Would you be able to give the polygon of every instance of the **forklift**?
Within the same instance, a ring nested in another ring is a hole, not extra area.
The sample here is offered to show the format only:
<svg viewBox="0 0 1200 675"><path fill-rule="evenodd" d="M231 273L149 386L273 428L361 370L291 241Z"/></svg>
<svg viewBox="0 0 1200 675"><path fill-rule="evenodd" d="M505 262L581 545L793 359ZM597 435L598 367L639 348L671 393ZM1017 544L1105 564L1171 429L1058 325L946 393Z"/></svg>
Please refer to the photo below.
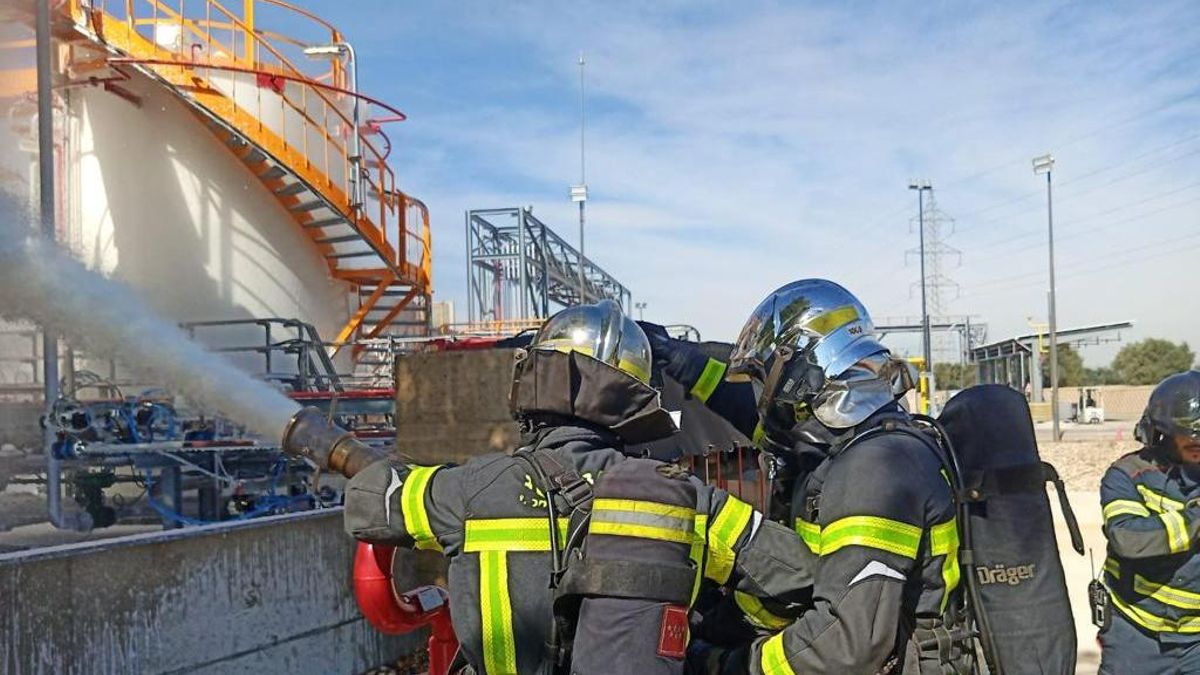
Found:
<svg viewBox="0 0 1200 675"><path fill-rule="evenodd" d="M1105 420L1105 416L1102 399L1101 390L1097 388L1079 388L1077 402L1072 404L1072 421L1081 424L1102 424Z"/></svg>

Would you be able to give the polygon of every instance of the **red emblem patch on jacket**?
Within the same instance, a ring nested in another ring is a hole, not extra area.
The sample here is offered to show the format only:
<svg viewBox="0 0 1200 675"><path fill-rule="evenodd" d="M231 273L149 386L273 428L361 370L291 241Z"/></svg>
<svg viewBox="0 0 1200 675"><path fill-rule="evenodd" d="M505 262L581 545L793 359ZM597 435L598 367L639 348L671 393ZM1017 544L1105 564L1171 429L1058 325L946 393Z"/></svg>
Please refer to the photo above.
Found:
<svg viewBox="0 0 1200 675"><path fill-rule="evenodd" d="M683 659L686 654L689 633L688 610L685 606L669 605L664 608L660 631L660 638L657 651L658 655L666 658Z"/></svg>

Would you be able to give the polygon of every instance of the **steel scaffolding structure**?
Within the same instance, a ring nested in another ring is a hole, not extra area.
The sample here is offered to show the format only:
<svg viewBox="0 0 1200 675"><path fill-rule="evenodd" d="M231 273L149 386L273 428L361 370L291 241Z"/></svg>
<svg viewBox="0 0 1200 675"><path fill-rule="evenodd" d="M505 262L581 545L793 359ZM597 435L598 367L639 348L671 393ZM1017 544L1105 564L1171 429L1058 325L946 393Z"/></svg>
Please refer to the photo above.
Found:
<svg viewBox="0 0 1200 675"><path fill-rule="evenodd" d="M630 308L630 291L613 277L587 258L583 258L581 278L579 252L549 227L533 216L529 208L467 210L465 219L467 252L468 314L470 322L506 322L545 318L556 308L607 298L617 301L627 312Z"/></svg>

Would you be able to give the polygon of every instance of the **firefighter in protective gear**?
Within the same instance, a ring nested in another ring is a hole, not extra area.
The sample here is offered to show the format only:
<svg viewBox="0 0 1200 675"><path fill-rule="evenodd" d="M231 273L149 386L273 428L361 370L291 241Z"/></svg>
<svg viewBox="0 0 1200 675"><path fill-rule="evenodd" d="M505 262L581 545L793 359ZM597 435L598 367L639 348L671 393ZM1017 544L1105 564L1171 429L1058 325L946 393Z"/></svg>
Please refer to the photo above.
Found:
<svg viewBox="0 0 1200 675"><path fill-rule="evenodd" d="M1108 554L1104 567L1104 579L1110 593L1110 626L1101 630L1102 655L1101 674L1200 673L1200 558L1195 551L1200 540L1200 372L1194 370L1170 376L1154 388L1136 434L1145 447L1116 460L1107 471L1100 486Z"/></svg>
<svg viewBox="0 0 1200 675"><path fill-rule="evenodd" d="M676 431L668 413L659 406L659 393L647 385L652 361L646 336L611 300L564 309L546 322L526 352L519 351L509 403L521 426L523 447L512 455L496 454L474 458L460 466L411 466L384 459L353 477L346 490L345 527L351 535L370 542L437 550L450 558L448 580L453 621L465 660L476 673L499 674L560 672L566 668L554 607L556 585L592 590L603 575L571 574L575 565L570 554L565 572L559 568L559 551L573 552L579 541L580 514L591 508L589 553L602 573L605 544L622 541L679 542L686 551L683 583L667 574L672 567L666 563L652 572L663 587L691 589L705 579L734 588L755 603L784 608L795 606L794 593L810 582L802 562L807 553L787 529L767 523L744 502L661 469L661 463L624 456L624 446L664 437ZM686 606L682 622L660 612L652 629L667 637L665 648L636 654L628 646L609 667L654 673L681 662L687 638ZM611 577L637 591L639 579L618 575ZM581 611L577 637L590 637ZM665 489L678 502L681 494L693 500L685 505L661 496ZM607 607L588 607L592 615L602 616ZM800 559L795 568L780 561ZM620 617L635 622L646 617ZM609 473L624 479L608 481Z"/></svg>
<svg viewBox="0 0 1200 675"><path fill-rule="evenodd" d="M963 596L959 588L958 537L952 491L935 446L896 428L912 421L896 400L914 384L911 366L890 354L877 338L864 305L840 285L813 278L787 284L768 296L752 314L735 346L725 378L750 384L758 414L757 434L765 451L797 457L821 456L814 468L797 475L789 507L797 532L818 559L813 588L813 607L773 636L756 640L750 647L708 657L708 672L769 674L818 673L969 673L968 644L952 638L950 629L962 622Z"/></svg>

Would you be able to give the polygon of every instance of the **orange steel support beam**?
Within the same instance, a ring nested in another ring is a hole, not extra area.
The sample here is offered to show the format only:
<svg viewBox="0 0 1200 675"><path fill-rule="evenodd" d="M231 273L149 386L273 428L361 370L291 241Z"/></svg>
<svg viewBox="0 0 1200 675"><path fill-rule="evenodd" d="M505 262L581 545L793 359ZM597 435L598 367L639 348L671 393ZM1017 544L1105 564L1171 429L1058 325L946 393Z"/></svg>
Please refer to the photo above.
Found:
<svg viewBox="0 0 1200 675"><path fill-rule="evenodd" d="M388 285L395 281L395 275L389 272L382 278L373 292L343 327L334 341L333 355L337 354L359 328L369 312L383 295L387 289Z"/></svg>
<svg viewBox="0 0 1200 675"><path fill-rule="evenodd" d="M369 331L365 335L366 338L375 338L408 306L417 294L417 287L412 287L393 309L392 309Z"/></svg>

